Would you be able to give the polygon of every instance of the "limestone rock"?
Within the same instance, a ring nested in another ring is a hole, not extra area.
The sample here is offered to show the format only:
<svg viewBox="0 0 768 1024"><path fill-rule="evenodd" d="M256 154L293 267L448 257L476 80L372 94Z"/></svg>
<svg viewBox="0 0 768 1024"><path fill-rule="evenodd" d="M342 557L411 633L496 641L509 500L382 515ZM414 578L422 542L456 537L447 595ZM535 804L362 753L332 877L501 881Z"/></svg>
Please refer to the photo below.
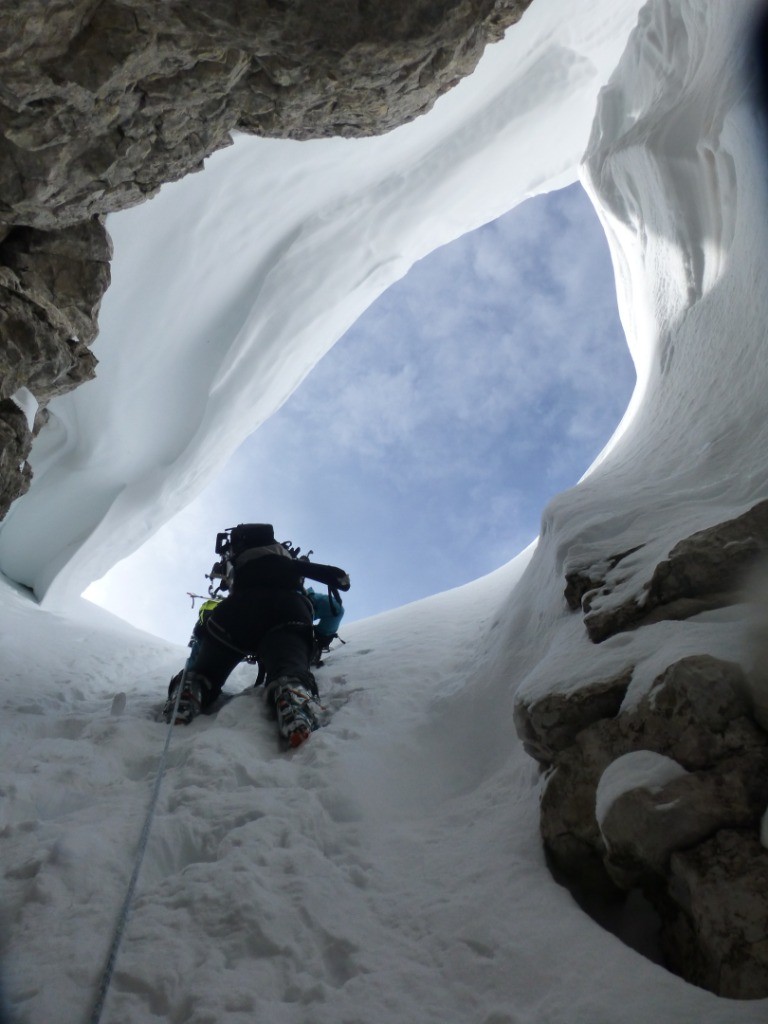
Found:
<svg viewBox="0 0 768 1024"><path fill-rule="evenodd" d="M0 400L0 517L4 516L14 499L27 491L31 481L31 469L26 461L32 442L32 434L27 423L27 418L14 402L7 398Z"/></svg>
<svg viewBox="0 0 768 1024"><path fill-rule="evenodd" d="M626 790L612 802L600 820L600 831L606 850L604 861L610 877L621 888L627 889L666 875L672 852L691 848L723 828L756 827L767 800L765 778L768 771L768 750L730 759L709 771L680 774L658 787L642 785Z"/></svg>
<svg viewBox="0 0 768 1024"><path fill-rule="evenodd" d="M556 765L547 777L540 801L540 829L545 849L552 865L565 880L589 892L610 894L617 888L605 869L604 859L606 851L595 813L597 787L602 774L613 761L628 751L615 720L595 722L581 732L571 746L558 754Z"/></svg>
<svg viewBox="0 0 768 1024"><path fill-rule="evenodd" d="M529 703L515 702L514 717L517 734L521 738L526 752L544 764L549 764L556 760L558 752L570 746L579 732L592 723L601 719L616 717L618 713L632 677L632 671L628 670L613 678L596 681L571 693L551 693Z"/></svg>
<svg viewBox="0 0 768 1024"><path fill-rule="evenodd" d="M0 153L0 220L47 229L83 220L141 201L161 185L200 167L205 157L230 141L232 130L292 139L368 135L388 131L428 110L436 98L473 70L486 44L495 40L522 15L531 0L391 0L385 5L339 0L175 0L158 5L150 0L82 0L70 4L22 0L0 14L0 58L3 70Z"/></svg>
<svg viewBox="0 0 768 1024"><path fill-rule="evenodd" d="M745 689L744 673L739 665L706 655L686 657L672 665L657 678L648 693L632 711L621 717L621 729L635 747L643 746L671 756L688 770L706 768L727 757L746 751L763 748L767 740L766 735L753 720Z"/></svg>
<svg viewBox="0 0 768 1024"><path fill-rule="evenodd" d="M752 831L723 830L693 849L672 854L667 921L662 932L663 946L671 966L685 978L724 997L739 999L755 999L768 997L768 854Z"/></svg>
<svg viewBox="0 0 768 1024"><path fill-rule="evenodd" d="M768 803L768 735L755 723L744 689L744 674L738 665L702 655L681 659L658 676L648 692L634 707L585 726L565 749L552 749L555 760L541 797L541 830L548 856L558 876L578 894L614 895L618 890L641 886L661 915L670 965L687 979L728 997L748 998L768 995L765 888L768 852L758 843L759 822ZM634 761L644 769L633 778L622 763ZM618 778L607 797L603 791L611 773ZM656 761L667 765L661 774L648 770ZM760 911L745 910L752 898ZM745 850L757 856L753 865Z"/></svg>
<svg viewBox="0 0 768 1024"><path fill-rule="evenodd" d="M737 600L746 573L768 549L768 501L763 501L734 519L697 532L676 544L643 585L640 593L614 603L609 598L623 581L615 572L617 563L610 559L580 568L572 568L566 576L566 598L573 609L580 607L585 614L584 621L590 637L596 644L619 632L666 619L684 619L708 609L729 604Z"/></svg>
<svg viewBox="0 0 768 1024"><path fill-rule="evenodd" d="M603 863L607 852L596 817L597 788L601 777L609 765L624 754L644 749L673 759L688 771L705 772L727 763L723 770L735 792L740 779L756 806L763 797L768 805L768 784L759 773L757 794L752 789L754 765L761 762L768 745L768 737L754 722L743 690L744 680L740 666L707 656L683 658L663 672L637 706L612 718L600 719L579 732L570 746L555 753L555 767L548 777L541 799L541 832L548 852L559 869L598 889L610 887ZM713 779L708 784L716 789L726 784Z"/></svg>
<svg viewBox="0 0 768 1024"><path fill-rule="evenodd" d="M756 505L739 517L698 532L675 545L668 558L657 566L648 587L649 606L669 605L678 600L735 590L743 580L745 572L768 547L768 500Z"/></svg>
<svg viewBox="0 0 768 1024"><path fill-rule="evenodd" d="M46 232L28 228L18 228L11 232L0 245L0 265L12 271L18 280L22 292L36 305L57 310L67 321L70 334L87 346L98 334L97 319L101 300L110 280L111 242L101 219L95 218L69 228Z"/></svg>
<svg viewBox="0 0 768 1024"><path fill-rule="evenodd" d="M0 398L8 399L25 387L42 407L54 396L65 393L94 376L96 360L87 346L96 335L98 309L109 280L110 243L101 221L96 220L49 233L23 227L10 232L0 245L0 376ZM5 425L0 437L0 516L4 516L11 502L29 486L30 470L26 460L33 439L25 420L22 429L15 404L6 405Z"/></svg>
<svg viewBox="0 0 768 1024"><path fill-rule="evenodd" d="M9 398L22 387L27 387L39 400L44 401L93 376L94 357L73 335L71 322L49 303L25 291L17 276L7 269L0 267L0 335L5 343L0 353L0 397Z"/></svg>

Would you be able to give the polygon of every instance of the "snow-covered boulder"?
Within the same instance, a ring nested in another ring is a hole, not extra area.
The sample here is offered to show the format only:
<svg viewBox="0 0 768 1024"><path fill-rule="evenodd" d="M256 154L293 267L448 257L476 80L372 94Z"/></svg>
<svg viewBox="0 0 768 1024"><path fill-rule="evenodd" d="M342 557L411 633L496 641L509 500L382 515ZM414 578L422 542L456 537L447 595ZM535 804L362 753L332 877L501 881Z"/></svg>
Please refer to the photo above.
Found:
<svg viewBox="0 0 768 1024"><path fill-rule="evenodd" d="M736 518L708 527L678 541L647 579L639 579L629 568L630 561L626 556L639 549L605 559L596 564L570 569L566 574L565 595L571 609L581 608L589 638L598 644L618 632L665 619L685 619L713 607L720 607L741 600L746 574L768 550L768 502L762 501Z"/></svg>
<svg viewBox="0 0 768 1024"><path fill-rule="evenodd" d="M736 758L732 764L727 761L708 771L689 772L672 759L648 750L639 750L622 756L611 763L600 778L596 795L596 815L606 851L604 862L610 876L620 888L627 889L644 884L656 889L664 887L672 852L692 848L724 828L753 827L763 805L763 786L760 778L768 766L768 752L761 750L752 756ZM671 884L669 900L677 904L676 891Z"/></svg>

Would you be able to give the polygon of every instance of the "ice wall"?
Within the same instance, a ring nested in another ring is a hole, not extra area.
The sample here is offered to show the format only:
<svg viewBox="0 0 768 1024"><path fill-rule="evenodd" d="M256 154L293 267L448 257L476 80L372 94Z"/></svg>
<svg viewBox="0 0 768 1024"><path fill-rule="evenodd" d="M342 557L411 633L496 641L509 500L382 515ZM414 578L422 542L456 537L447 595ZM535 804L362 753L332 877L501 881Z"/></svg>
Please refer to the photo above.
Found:
<svg viewBox="0 0 768 1024"><path fill-rule="evenodd" d="M539 0L501 43L489 49L476 74L441 99L430 114L381 138L298 143L245 138L210 159L206 172L164 189L155 201L110 219L116 249L112 286L103 305L100 337L94 349L100 361L97 380L50 404L52 419L32 450L35 480L29 493L15 504L0 531L0 570L53 604L63 602L132 551L199 492L224 458L280 405L322 355L369 304L418 259L440 245L504 213L526 197L575 181L592 122L598 93L620 57L641 5L640 0L597 0L581 5L577 18L566 0Z"/></svg>

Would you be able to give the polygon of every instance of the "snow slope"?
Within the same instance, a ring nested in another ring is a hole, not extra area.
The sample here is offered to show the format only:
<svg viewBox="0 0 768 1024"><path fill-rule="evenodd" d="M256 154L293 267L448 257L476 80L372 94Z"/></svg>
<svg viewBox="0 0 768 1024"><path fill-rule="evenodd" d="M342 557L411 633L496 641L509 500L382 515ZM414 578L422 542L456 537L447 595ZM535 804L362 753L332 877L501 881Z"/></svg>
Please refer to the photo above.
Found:
<svg viewBox="0 0 768 1024"><path fill-rule="evenodd" d="M274 727L253 690L188 728L176 727L136 899L103 1012L103 1022L187 1024L410 1024L691 1024L757 1024L765 1019L766 1004L729 1002L692 988L618 941L584 915L546 870L537 834L538 769L513 740L509 681L498 616L529 554L486 580L352 627L318 674L331 722L296 753L279 752ZM42 610L24 594L6 585L0 591L3 628L3 903L6 986L19 1024L87 1021L129 878L167 727L152 720L167 680L184 655L84 604L64 618ZM236 693L251 681L246 671L227 688Z"/></svg>

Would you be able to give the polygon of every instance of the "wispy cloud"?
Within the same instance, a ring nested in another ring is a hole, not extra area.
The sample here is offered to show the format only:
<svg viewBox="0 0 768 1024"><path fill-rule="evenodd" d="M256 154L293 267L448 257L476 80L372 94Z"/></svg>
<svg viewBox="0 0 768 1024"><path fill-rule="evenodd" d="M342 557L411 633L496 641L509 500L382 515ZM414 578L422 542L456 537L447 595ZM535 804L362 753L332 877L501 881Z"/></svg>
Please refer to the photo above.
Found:
<svg viewBox="0 0 768 1024"><path fill-rule="evenodd" d="M343 562L358 579L349 603L352 614L367 614L471 579L520 551L538 532L541 511L551 496L575 483L607 441L626 406L635 379L616 311L612 274L602 230L583 191L577 186L534 199L501 219L428 256L377 301L333 349L280 411L245 444L204 497L162 533L182 538L177 558L206 567L216 530L250 518L274 521L280 535L314 547L320 559Z"/></svg>
<svg viewBox="0 0 768 1024"><path fill-rule="evenodd" d="M616 310L612 273L602 231L584 193L576 187L538 199L421 261L356 323L279 414L242 449L260 462L279 453L310 471L313 491L322 491L332 479L341 504L352 503L358 487L368 498L366 517L381 519L381 543L397 544L407 530L413 544L439 546L447 531L455 549L455 573L473 573L472 543L489 534L535 536L542 507L553 494L575 483L608 439L625 408L634 378ZM407 503L408 516L394 514L387 502ZM337 542L343 546L353 525L337 531Z"/></svg>

